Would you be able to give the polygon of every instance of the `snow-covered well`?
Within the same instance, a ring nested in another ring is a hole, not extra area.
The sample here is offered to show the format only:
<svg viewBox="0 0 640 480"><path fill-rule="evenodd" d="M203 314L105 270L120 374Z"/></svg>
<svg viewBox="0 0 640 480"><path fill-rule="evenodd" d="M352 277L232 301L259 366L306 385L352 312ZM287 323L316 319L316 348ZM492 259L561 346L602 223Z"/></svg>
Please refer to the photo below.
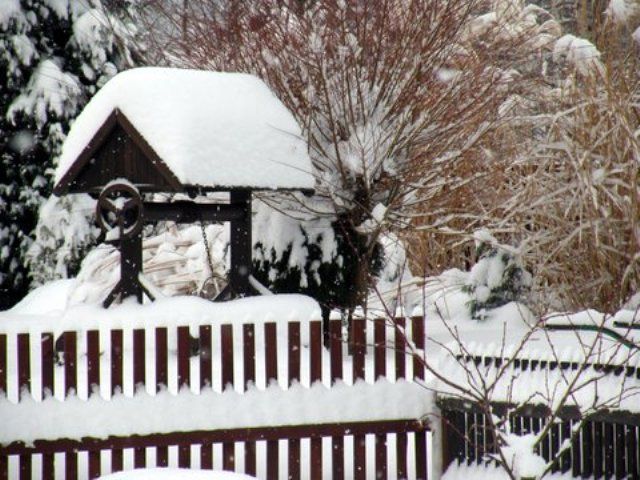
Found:
<svg viewBox="0 0 640 480"><path fill-rule="evenodd" d="M183 185L210 187L249 187L255 189L313 189L314 183L306 143L301 136L301 129L291 114L260 79L252 75L152 67L132 69L116 75L94 96L74 122L63 147L55 177L56 184L63 178L112 113L116 110L126 117L153 150Z"/></svg>

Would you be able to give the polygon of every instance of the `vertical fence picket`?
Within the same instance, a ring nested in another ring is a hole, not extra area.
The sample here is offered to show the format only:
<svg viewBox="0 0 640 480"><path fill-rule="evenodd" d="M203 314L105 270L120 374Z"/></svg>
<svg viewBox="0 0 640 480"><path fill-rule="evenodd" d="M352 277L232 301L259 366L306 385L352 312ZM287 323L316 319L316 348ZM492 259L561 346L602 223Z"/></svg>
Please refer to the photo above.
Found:
<svg viewBox="0 0 640 480"><path fill-rule="evenodd" d="M273 382L277 382L277 374L278 370L277 365L277 331L275 322L266 322L264 325L264 346L265 358L264 357L265 364L265 385L268 387Z"/></svg>
<svg viewBox="0 0 640 480"><path fill-rule="evenodd" d="M244 472L248 475L255 476L256 472L256 443L253 441L246 441L245 444L245 461Z"/></svg>
<svg viewBox="0 0 640 480"><path fill-rule="evenodd" d="M53 395L54 389L54 336L50 333L43 333L41 336L41 357L40 361L41 365L41 382L43 398L50 395ZM0 350L2 350L2 346L0 344ZM1 385L0 390L2 390Z"/></svg>
<svg viewBox="0 0 640 480"><path fill-rule="evenodd" d="M594 440L593 445L593 475L596 479L601 478L604 472L604 452L603 448L604 436L604 427L602 422L597 422L593 422L593 436Z"/></svg>
<svg viewBox="0 0 640 480"><path fill-rule="evenodd" d="M295 381L300 383L300 365L301 353L300 330L300 322L288 322L288 347L287 351L288 361L288 385L291 386Z"/></svg>
<svg viewBox="0 0 640 480"><path fill-rule="evenodd" d="M111 330L111 395L115 395L118 390L121 394L123 391L123 330Z"/></svg>
<svg viewBox="0 0 640 480"><path fill-rule="evenodd" d="M226 324L221 326L221 370L222 378L221 382L223 391L227 388L233 388L234 384L234 378L233 374L234 370L234 346L232 324Z"/></svg>
<svg viewBox="0 0 640 480"><path fill-rule="evenodd" d="M118 472L123 470L123 450L119 448L112 448L111 451L111 472Z"/></svg>
<svg viewBox="0 0 640 480"><path fill-rule="evenodd" d="M407 478L407 434L403 432L397 432L396 435L396 451L397 473L398 478Z"/></svg>
<svg viewBox="0 0 640 480"><path fill-rule="evenodd" d="M181 326L177 328L177 376L178 390L190 387L190 339L189 328L185 326Z"/></svg>
<svg viewBox="0 0 640 480"><path fill-rule="evenodd" d="M42 456L42 480L54 480L54 453L44 453Z"/></svg>
<svg viewBox="0 0 640 480"><path fill-rule="evenodd" d="M374 377L376 380L381 377L386 377L386 358L387 354L386 335L386 318L377 318L373 320L374 336Z"/></svg>
<svg viewBox="0 0 640 480"><path fill-rule="evenodd" d="M146 366L145 329L135 329L133 332L133 377L134 391L143 390L144 385L146 384Z"/></svg>
<svg viewBox="0 0 640 480"><path fill-rule="evenodd" d="M413 376L414 380L423 380L425 376L424 363L424 357L423 359L425 344L425 323L424 316L411 316L412 330L412 341L418 351L413 353Z"/></svg>
<svg viewBox="0 0 640 480"><path fill-rule="evenodd" d="M209 470L213 469L213 453L212 451L213 447L212 443L206 442L201 444L200 453L200 468L204 470Z"/></svg>
<svg viewBox="0 0 640 480"><path fill-rule="evenodd" d="M640 476L640 472L638 468L638 444L636 436L637 431L637 427L632 425L626 425L626 439L627 461L627 469L628 475L632 478L637 478Z"/></svg>
<svg viewBox="0 0 640 480"><path fill-rule="evenodd" d="M365 365L366 343L366 333L365 328L366 324L366 320L361 318L353 318L351 327L352 331L353 350L353 383L358 379L364 380L365 376Z"/></svg>
<svg viewBox="0 0 640 480"><path fill-rule="evenodd" d="M321 437L314 437L310 439L310 480L321 480L323 477L323 471L322 458L323 456L322 439Z"/></svg>
<svg viewBox="0 0 640 480"><path fill-rule="evenodd" d="M415 448L416 476L417 480L427 480L427 475L428 459L426 431L419 431L415 433Z"/></svg>
<svg viewBox="0 0 640 480"><path fill-rule="evenodd" d="M191 450L189 444L182 444L178 446L178 468L189 468L191 465Z"/></svg>
<svg viewBox="0 0 640 480"><path fill-rule="evenodd" d="M168 387L168 338L167 329L163 327L155 329L155 341L156 387L156 392Z"/></svg>
<svg viewBox="0 0 640 480"><path fill-rule="evenodd" d="M146 448L141 446L134 448L134 453L133 451L134 459L134 468L142 468L146 467Z"/></svg>
<svg viewBox="0 0 640 480"><path fill-rule="evenodd" d="M342 380L343 376L342 336L342 320L330 320L329 326L330 344L330 357L331 383L333 384L337 380Z"/></svg>
<svg viewBox="0 0 640 480"><path fill-rule="evenodd" d="M31 480L32 468L32 455L27 453L19 456L19 480Z"/></svg>
<svg viewBox="0 0 640 480"><path fill-rule="evenodd" d="M100 450L90 450L88 453L88 476L90 480L96 479L101 475L100 454Z"/></svg>
<svg viewBox="0 0 640 480"><path fill-rule="evenodd" d="M300 479L300 441L298 438L288 439L288 479Z"/></svg>
<svg viewBox="0 0 640 480"><path fill-rule="evenodd" d="M199 350L200 372L200 389L212 386L212 366L211 362L212 356L212 344L211 325L202 325L199 329Z"/></svg>
<svg viewBox="0 0 640 480"><path fill-rule="evenodd" d="M309 326L310 330L309 338L310 342L310 385L316 382L322 380L322 352L323 348L322 345L323 341L322 326L320 321L314 321L316 320L310 322Z"/></svg>
<svg viewBox="0 0 640 480"><path fill-rule="evenodd" d="M69 331L64 333L63 332L64 355L64 366L65 388L65 397L69 395L72 391L77 391L77 345L76 338L77 340L76 332Z"/></svg>
<svg viewBox="0 0 640 480"><path fill-rule="evenodd" d="M363 435L356 435L353 437L354 467L354 473L353 478L357 480L365 480L367 475L366 468L366 437Z"/></svg>
<svg viewBox="0 0 640 480"><path fill-rule="evenodd" d="M605 476L608 478L615 474L614 451L614 428L613 424L605 423L604 426L604 464Z"/></svg>
<svg viewBox="0 0 640 480"><path fill-rule="evenodd" d="M279 476L279 447L278 440L267 440L267 460L266 470L268 479L277 479Z"/></svg>
<svg viewBox="0 0 640 480"><path fill-rule="evenodd" d="M30 372L31 368L30 353L30 335L25 333L17 335L17 349L18 371L18 387L19 395L21 396L23 392L31 392Z"/></svg>
<svg viewBox="0 0 640 480"><path fill-rule="evenodd" d="M615 446L615 472L616 478L627 478L626 459L626 450L625 425L621 424L614 424Z"/></svg>
<svg viewBox="0 0 640 480"><path fill-rule="evenodd" d="M382 480L386 480L388 476L387 457L387 434L377 434L375 437L375 464L376 478Z"/></svg>
<svg viewBox="0 0 640 480"><path fill-rule="evenodd" d="M100 381L100 354L99 331L95 330L91 330L86 333L87 355L87 377L88 395L91 396L94 391L99 391Z"/></svg>
<svg viewBox="0 0 640 480"><path fill-rule="evenodd" d="M249 385L255 385L256 380L255 369L256 354L255 345L255 326L252 324L243 324L243 358L244 380L245 390L248 389Z"/></svg>
<svg viewBox="0 0 640 480"><path fill-rule="evenodd" d="M0 334L0 395L7 395L7 334ZM2 470L6 470L7 462L2 460L0 460L0 480L2 475Z"/></svg>
<svg viewBox="0 0 640 480"><path fill-rule="evenodd" d="M404 378L406 377L406 342L405 333L406 319L403 317L394 318L395 326L396 326L395 331L394 350L395 348L395 379Z"/></svg>
<svg viewBox="0 0 640 480"><path fill-rule="evenodd" d="M224 442L222 447L223 451L223 471L235 471L235 447L234 442Z"/></svg>
<svg viewBox="0 0 640 480"><path fill-rule="evenodd" d="M344 436L332 436L332 452L331 459L333 480L339 480L344 479Z"/></svg>
<svg viewBox="0 0 640 480"><path fill-rule="evenodd" d="M581 441L582 439L582 453L580 469L580 473L586 478L592 477L593 471L593 424L590 420L583 423Z"/></svg>
<svg viewBox="0 0 640 480"><path fill-rule="evenodd" d="M78 452L74 450L65 452L65 480L78 480Z"/></svg>

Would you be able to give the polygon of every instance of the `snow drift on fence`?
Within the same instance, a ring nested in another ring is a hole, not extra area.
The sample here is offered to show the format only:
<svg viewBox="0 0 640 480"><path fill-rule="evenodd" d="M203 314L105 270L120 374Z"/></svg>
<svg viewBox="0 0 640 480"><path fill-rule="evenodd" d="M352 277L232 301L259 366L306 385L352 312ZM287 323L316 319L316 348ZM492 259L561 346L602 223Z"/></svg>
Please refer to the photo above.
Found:
<svg viewBox="0 0 640 480"><path fill-rule="evenodd" d="M242 394L228 388L221 394L205 388L197 395L184 388L177 396L163 390L154 396L139 390L134 397L115 395L108 401L95 394L87 400L81 400L76 397L68 397L63 401L50 397L39 403L26 395L18 405L0 396L0 443L10 443L14 441L32 442L36 440L95 438L163 433L289 425L316 424L420 418L433 410L431 396L425 389L414 383L401 380L391 383L386 380L379 380L372 385L359 380L353 387L338 380L330 389L318 382L308 388L295 384L285 391L274 384L265 390L250 389Z"/></svg>

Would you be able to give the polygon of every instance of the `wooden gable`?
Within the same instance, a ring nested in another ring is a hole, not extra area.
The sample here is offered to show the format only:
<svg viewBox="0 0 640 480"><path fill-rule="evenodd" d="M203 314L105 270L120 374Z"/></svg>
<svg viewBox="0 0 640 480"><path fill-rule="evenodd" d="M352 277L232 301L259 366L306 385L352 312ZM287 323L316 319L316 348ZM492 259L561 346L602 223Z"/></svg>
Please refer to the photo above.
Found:
<svg viewBox="0 0 640 480"><path fill-rule="evenodd" d="M54 194L59 195L70 193L97 193L112 180L124 178L133 184L141 191L156 192L173 192L182 191L183 187L176 177L129 121L118 109L113 111L80 155L54 188Z"/></svg>

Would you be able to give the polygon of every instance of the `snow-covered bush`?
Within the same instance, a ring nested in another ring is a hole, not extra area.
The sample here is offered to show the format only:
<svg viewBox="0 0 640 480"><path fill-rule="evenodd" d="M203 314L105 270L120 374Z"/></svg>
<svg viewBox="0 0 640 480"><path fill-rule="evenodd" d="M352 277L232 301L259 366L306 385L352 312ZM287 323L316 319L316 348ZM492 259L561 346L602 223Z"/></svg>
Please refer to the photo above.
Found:
<svg viewBox="0 0 640 480"><path fill-rule="evenodd" d="M469 273L468 282L463 289L472 295L468 305L472 318L480 320L485 318L489 310L505 305L510 302L517 301L521 303L526 303L526 296L530 289L532 282L532 276L523 266L515 249L499 244L495 238L485 231L477 231L475 235L477 263L473 266Z"/></svg>

